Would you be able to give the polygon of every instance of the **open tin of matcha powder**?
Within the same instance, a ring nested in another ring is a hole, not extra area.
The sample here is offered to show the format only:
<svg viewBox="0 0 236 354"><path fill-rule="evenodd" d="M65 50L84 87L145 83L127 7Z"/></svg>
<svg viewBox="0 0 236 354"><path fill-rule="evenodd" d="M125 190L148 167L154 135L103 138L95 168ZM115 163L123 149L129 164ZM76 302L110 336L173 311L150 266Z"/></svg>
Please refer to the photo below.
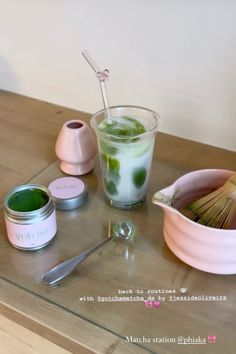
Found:
<svg viewBox="0 0 236 354"><path fill-rule="evenodd" d="M24 250L36 250L44 247L50 243L54 239L57 230L55 209L51 194L47 188L41 185L35 184L30 184L26 185L22 185L15 188L7 194L4 200L4 210L7 233L10 244L15 247Z"/></svg>

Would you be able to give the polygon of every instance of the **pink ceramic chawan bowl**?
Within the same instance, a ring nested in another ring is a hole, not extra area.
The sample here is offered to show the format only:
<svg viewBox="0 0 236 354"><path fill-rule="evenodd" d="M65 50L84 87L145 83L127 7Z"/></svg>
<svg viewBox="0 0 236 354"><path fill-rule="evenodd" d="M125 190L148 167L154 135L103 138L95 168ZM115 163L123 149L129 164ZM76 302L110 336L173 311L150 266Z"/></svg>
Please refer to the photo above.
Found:
<svg viewBox="0 0 236 354"><path fill-rule="evenodd" d="M184 262L197 269L218 274L236 274L236 217L229 229L217 229L201 225L187 218L178 211L192 200L210 192L215 189L219 188L233 173L232 171L215 169L208 169L194 171L182 176L171 185L157 192L153 196L153 203L159 205L164 210L164 224L163 231L165 240L168 246L175 255Z"/></svg>

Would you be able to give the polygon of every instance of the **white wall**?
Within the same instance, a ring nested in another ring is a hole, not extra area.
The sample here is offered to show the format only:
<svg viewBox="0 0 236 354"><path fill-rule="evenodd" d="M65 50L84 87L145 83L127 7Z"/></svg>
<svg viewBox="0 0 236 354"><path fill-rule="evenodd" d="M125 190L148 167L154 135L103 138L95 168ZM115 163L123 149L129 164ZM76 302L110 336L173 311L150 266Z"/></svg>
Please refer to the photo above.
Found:
<svg viewBox="0 0 236 354"><path fill-rule="evenodd" d="M157 111L162 119L160 130L174 134L236 151L236 0L0 0L0 88L89 112L94 112L103 106L96 77L81 55L82 49L87 49L103 69L108 68L112 74L108 86L111 104L134 104L146 106Z"/></svg>

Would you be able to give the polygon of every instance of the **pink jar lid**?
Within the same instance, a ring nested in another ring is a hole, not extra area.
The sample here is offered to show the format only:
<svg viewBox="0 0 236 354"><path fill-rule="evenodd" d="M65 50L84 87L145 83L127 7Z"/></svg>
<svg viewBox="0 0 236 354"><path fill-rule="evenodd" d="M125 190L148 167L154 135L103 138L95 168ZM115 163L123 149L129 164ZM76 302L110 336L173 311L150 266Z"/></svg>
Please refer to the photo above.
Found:
<svg viewBox="0 0 236 354"><path fill-rule="evenodd" d="M78 178L74 177L63 177L55 180L50 183L48 187L49 190L55 203L56 208L62 210L69 210L77 208L83 205L87 201L88 193L86 184Z"/></svg>

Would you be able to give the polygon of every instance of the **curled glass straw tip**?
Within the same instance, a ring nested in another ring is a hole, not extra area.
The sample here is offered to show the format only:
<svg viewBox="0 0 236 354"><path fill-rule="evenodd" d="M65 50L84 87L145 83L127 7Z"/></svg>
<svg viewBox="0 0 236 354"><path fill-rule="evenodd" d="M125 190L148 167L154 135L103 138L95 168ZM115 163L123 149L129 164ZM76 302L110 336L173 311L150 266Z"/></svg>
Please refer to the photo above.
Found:
<svg viewBox="0 0 236 354"><path fill-rule="evenodd" d="M96 76L98 77L99 81L106 81L109 77L109 71L110 70L106 69L101 72L99 71L100 72L96 72Z"/></svg>
<svg viewBox="0 0 236 354"><path fill-rule="evenodd" d="M103 101L104 109L105 107L106 116L107 120L111 123L112 119L109 107L110 106L109 104L106 87L105 81L108 79L109 75L109 70L107 69L101 71L99 67L95 61L91 56L85 49L82 53L83 56L94 71L99 81L101 92Z"/></svg>

